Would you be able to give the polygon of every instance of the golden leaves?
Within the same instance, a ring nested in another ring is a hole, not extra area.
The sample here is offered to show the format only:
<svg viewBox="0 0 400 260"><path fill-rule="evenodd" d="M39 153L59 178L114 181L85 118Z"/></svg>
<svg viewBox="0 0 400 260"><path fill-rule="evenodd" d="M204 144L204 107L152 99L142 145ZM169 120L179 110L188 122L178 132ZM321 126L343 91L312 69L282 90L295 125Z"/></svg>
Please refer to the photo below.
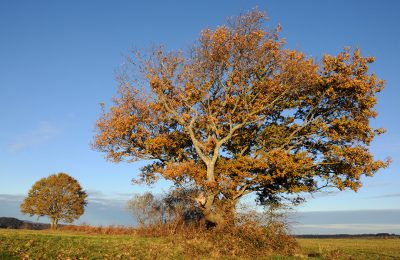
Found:
<svg viewBox="0 0 400 260"><path fill-rule="evenodd" d="M137 86L121 84L120 96L114 99L114 106L97 121L98 132L93 147L106 153L111 160L118 161L128 157L133 160L150 159L157 162L142 170L143 175L152 180L156 174L178 182L189 179L205 190L216 190L227 196L242 196L243 190L254 191L264 195L318 190L321 185L334 185L340 189L361 187L360 176L374 174L388 163L374 160L368 146L376 135L384 132L370 126L370 119L377 115L374 107L377 101L376 94L384 88L384 82L368 72L368 64L375 60L371 57L363 57L357 48L353 53L349 47L337 55L324 55L321 63L297 50L283 49L284 41L279 38L278 29L270 30L264 26L266 14L255 10L230 21L226 26L203 30L197 43L186 53L165 51L161 48L153 50L152 55L142 63L150 93L142 93Z"/></svg>
<svg viewBox="0 0 400 260"><path fill-rule="evenodd" d="M21 211L25 214L43 216L47 216L51 219L56 221L61 220L68 222L72 222L74 220L79 218L84 212L84 207L87 203L86 199L87 195L80 185L77 180L64 173L52 174L46 178L43 178L36 182L29 191L27 196L21 205Z"/></svg>
<svg viewBox="0 0 400 260"><path fill-rule="evenodd" d="M178 163L171 162L167 162L164 167L160 167L155 171L160 173L164 178L172 180L179 182L183 179L189 177L194 180L198 183L206 183L206 178L205 180L206 173L205 168L197 164L193 161L183 161Z"/></svg>

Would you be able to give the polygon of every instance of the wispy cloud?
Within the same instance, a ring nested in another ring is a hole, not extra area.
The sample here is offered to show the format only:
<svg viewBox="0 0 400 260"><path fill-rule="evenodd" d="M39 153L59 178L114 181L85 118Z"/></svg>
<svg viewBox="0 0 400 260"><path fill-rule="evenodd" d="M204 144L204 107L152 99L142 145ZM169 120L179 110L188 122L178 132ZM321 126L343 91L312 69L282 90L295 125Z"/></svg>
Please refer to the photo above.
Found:
<svg viewBox="0 0 400 260"><path fill-rule="evenodd" d="M87 191L88 195L88 199L89 203L93 203L92 202L104 205L117 205L115 204L121 205L125 205L130 198L132 198L133 194L132 193L128 193L112 192L108 193L97 190L89 190Z"/></svg>
<svg viewBox="0 0 400 260"><path fill-rule="evenodd" d="M301 234L310 233L314 233L325 234L329 233L333 234L344 233L350 234L371 233L379 233L383 232L392 233L398 233L400 230L400 224L299 224L297 225L293 225L293 229L294 229L296 233L303 233Z"/></svg>
<svg viewBox="0 0 400 260"><path fill-rule="evenodd" d="M25 149L29 147L37 145L48 141L54 138L59 135L61 131L59 127L56 126L52 123L45 121L39 123L36 127L29 131L25 133L15 136L13 141L9 144L9 150L12 152L17 152Z"/></svg>
<svg viewBox="0 0 400 260"><path fill-rule="evenodd" d="M390 194L385 194L377 196L371 197L369 198L374 199L389 198L395 198L400 197L400 193L388 193Z"/></svg>
<svg viewBox="0 0 400 260"><path fill-rule="evenodd" d="M308 194L307 192L304 196L304 197L306 200L318 198L334 196L340 193L339 191L327 190L329 191L322 191L314 193Z"/></svg>
<svg viewBox="0 0 400 260"><path fill-rule="evenodd" d="M24 195L5 194L0 194L0 201L7 202L19 202L23 200L24 196Z"/></svg>
<svg viewBox="0 0 400 260"><path fill-rule="evenodd" d="M96 198L100 197L104 197L105 196L104 192L98 190L94 190L90 189L86 191L90 198L91 197Z"/></svg>
<svg viewBox="0 0 400 260"><path fill-rule="evenodd" d="M308 228L329 229L345 229L364 230L371 230L392 229L400 229L400 224L313 224L299 224L297 225L293 225L297 227Z"/></svg>
<svg viewBox="0 0 400 260"><path fill-rule="evenodd" d="M126 192L127 193L117 192L113 192L113 194L115 194L117 196L128 198L132 198L135 194L136 193L132 193Z"/></svg>
<svg viewBox="0 0 400 260"><path fill-rule="evenodd" d="M132 198L135 194L136 193L128 192L105 192L98 190L94 189L91 189L87 190L87 192L90 197L97 198L122 198L120 199L125 198L129 199Z"/></svg>

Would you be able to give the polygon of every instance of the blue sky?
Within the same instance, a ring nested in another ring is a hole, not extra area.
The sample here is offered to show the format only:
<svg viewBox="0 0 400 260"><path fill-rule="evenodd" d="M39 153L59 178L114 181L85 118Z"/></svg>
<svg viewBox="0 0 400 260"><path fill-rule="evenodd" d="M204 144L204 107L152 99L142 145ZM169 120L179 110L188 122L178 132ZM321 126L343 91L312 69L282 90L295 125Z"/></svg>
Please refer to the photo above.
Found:
<svg viewBox="0 0 400 260"><path fill-rule="evenodd" d="M333 211L340 212L349 219L338 224L331 218L322 223L308 219L304 225L314 225L313 233L323 232L320 225L354 225L354 212L389 212L397 221L389 221L391 226L400 224L400 175L400 126L397 106L400 93L398 88L400 81L399 74L400 18L397 13L400 8L400 2L396 1L244 1L149 1L142 3L131 1L12 1L2 0L0 6L0 181L0 215L18 214L5 203L24 195L35 181L50 174L62 171L74 176L89 193L92 205L82 217L85 221L102 224L110 223L106 218L102 219L93 214L109 203L109 208L117 200L121 203L135 194L150 190L160 192L168 188L168 183L162 182L152 187L132 185L130 180L135 177L142 162L134 164L113 164L104 160L104 155L90 149L90 143L94 135L94 124L100 113L100 102L109 103L110 99L116 92L115 74L132 48L145 49L162 43L170 49L184 49L190 46L199 35L200 29L222 25L227 17L238 15L257 6L268 13L271 25L282 24L282 35L287 41L287 47L297 49L318 60L324 53L337 54L346 46L360 47L363 55L376 57L377 61L369 68L381 78L386 80L386 88L379 96L377 108L379 115L371 124L388 129L386 134L376 139L371 148L376 158L384 159L389 156L394 160L389 168L380 172L372 178L365 179L365 185L358 193L350 192L319 194L297 209L300 212L323 212L328 215ZM376 219L376 214L368 213L363 225L384 225ZM112 220L126 225L128 221L126 216L118 218L117 214ZM118 208L123 213L123 205Z"/></svg>

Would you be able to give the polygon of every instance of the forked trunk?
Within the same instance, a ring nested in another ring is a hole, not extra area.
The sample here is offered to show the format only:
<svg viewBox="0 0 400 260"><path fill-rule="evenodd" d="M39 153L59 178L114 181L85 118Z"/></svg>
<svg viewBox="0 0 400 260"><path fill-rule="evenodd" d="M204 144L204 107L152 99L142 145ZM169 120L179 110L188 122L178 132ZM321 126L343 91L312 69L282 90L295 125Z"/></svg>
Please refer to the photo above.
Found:
<svg viewBox="0 0 400 260"><path fill-rule="evenodd" d="M51 218L51 229L53 230L57 229L58 225L58 219L53 218L52 220Z"/></svg>
<svg viewBox="0 0 400 260"><path fill-rule="evenodd" d="M223 227L227 225L234 225L235 221L236 213L236 206L238 199L229 199L225 198L221 200L219 197L219 191L210 189L207 195L203 194L196 198L196 200L202 210L206 224L208 228L219 227L217 228ZM207 170L207 176L208 180L211 184L215 183L214 170L215 162L208 165Z"/></svg>

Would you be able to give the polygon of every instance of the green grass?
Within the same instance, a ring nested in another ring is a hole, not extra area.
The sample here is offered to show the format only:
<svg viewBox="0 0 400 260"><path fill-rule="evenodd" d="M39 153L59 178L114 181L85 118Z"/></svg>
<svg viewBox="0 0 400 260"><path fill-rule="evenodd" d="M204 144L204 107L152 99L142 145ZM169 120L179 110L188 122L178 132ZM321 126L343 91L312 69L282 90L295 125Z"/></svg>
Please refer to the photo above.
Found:
<svg viewBox="0 0 400 260"><path fill-rule="evenodd" d="M64 231L54 231L44 230L40 231L24 230L0 229L0 259L192 259L194 255L187 255L183 247L176 243L170 238L159 238L143 237L131 235L92 235L74 232ZM302 259L306 258L315 259L400 259L400 239L297 239L301 247L296 255L291 257L277 256L266 256L265 259ZM214 257L206 252L201 252L205 255L199 255L194 258L207 259Z"/></svg>
<svg viewBox="0 0 400 260"><path fill-rule="evenodd" d="M330 259L400 259L400 239L394 239L370 238L372 239L364 238L358 238L356 239L298 239L302 251L304 255L315 256L315 258Z"/></svg>
<svg viewBox="0 0 400 260"><path fill-rule="evenodd" d="M36 259L125 259L146 259L165 258L178 259L183 258L183 254L182 250L166 240L155 238L151 238L121 235L91 235L67 232L54 232L45 230L41 231L19 230L3 230L0 230L0 259L11 259L15 258Z"/></svg>

